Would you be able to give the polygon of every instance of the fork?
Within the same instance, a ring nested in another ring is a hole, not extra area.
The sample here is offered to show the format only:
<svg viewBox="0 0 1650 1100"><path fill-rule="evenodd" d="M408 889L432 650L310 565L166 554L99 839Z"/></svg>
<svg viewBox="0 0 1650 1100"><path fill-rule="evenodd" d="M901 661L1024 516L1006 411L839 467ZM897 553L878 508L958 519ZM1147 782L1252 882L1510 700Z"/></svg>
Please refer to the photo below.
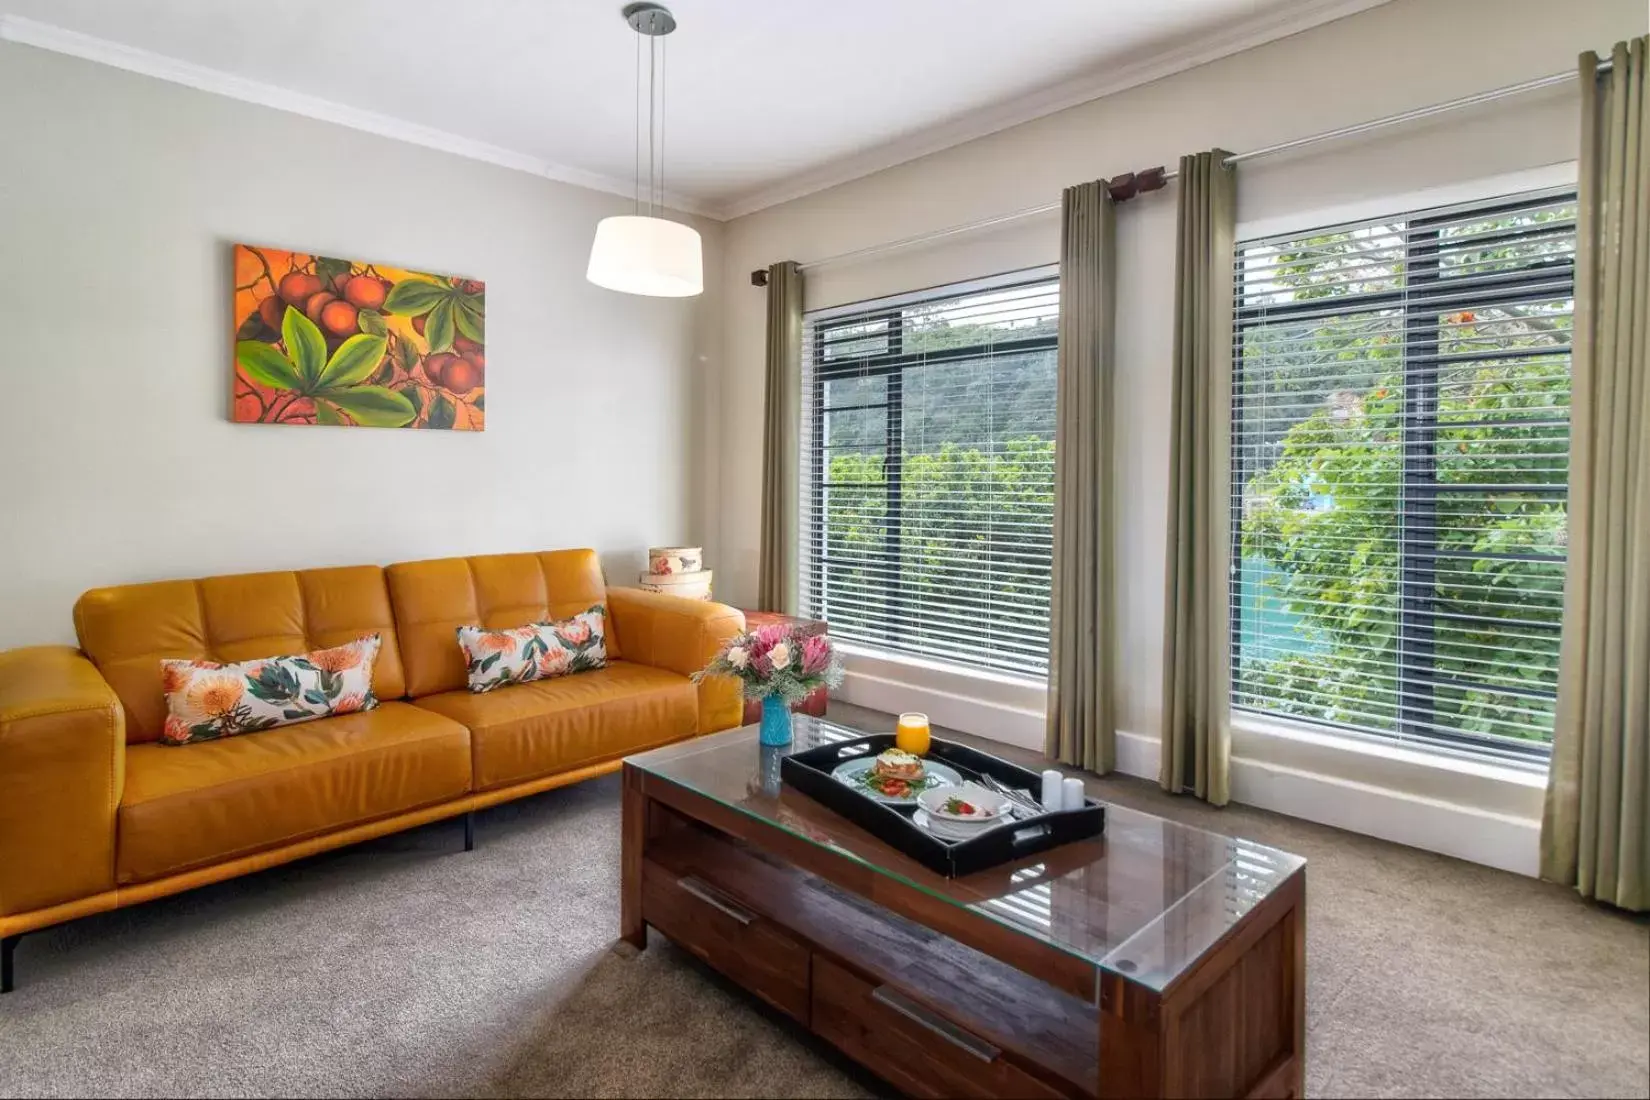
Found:
<svg viewBox="0 0 1650 1100"><path fill-rule="evenodd" d="M1044 813L1044 808L1031 799L1028 792L1012 788L994 777L982 772L981 779L984 786L1008 799L1015 806L1023 812L1034 815Z"/></svg>

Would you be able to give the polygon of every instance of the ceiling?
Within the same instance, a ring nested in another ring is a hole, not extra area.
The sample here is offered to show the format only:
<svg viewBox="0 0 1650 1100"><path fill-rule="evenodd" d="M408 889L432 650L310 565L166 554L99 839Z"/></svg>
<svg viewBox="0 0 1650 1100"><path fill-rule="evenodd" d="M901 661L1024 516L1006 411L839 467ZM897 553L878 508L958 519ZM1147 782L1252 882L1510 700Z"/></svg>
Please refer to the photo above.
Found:
<svg viewBox="0 0 1650 1100"><path fill-rule="evenodd" d="M1370 0L668 0L681 25L668 41L666 186L682 207L723 217L740 214L1381 3ZM619 16L616 0L0 0L0 36L608 190L628 192L634 168L635 37Z"/></svg>

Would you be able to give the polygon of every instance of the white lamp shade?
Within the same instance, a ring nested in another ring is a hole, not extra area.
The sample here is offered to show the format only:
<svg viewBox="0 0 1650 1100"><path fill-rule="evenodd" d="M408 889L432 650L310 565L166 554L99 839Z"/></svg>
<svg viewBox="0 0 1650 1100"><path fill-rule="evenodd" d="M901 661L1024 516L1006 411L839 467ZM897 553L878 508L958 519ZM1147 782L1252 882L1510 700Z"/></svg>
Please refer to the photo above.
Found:
<svg viewBox="0 0 1650 1100"><path fill-rule="evenodd" d="M689 226L665 219L633 215L605 217L598 223L587 270L587 279L596 285L625 293L664 297L695 296L703 292L703 271L700 233Z"/></svg>

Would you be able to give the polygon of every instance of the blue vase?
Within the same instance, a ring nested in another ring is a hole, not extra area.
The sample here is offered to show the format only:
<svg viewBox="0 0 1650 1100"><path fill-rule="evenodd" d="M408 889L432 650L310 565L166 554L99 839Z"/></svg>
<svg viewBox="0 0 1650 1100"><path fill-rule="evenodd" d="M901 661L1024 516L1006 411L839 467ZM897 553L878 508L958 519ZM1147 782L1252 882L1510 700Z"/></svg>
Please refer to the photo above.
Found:
<svg viewBox="0 0 1650 1100"><path fill-rule="evenodd" d="M788 706L780 696L771 695L763 697L761 715L759 740L761 745L782 746L790 744L793 736L791 714Z"/></svg>

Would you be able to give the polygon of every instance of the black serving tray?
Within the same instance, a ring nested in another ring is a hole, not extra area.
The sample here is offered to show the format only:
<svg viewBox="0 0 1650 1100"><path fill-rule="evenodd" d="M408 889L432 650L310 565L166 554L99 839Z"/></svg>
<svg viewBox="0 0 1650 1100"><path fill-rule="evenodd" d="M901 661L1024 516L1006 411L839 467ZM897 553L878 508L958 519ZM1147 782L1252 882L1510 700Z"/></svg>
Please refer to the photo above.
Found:
<svg viewBox="0 0 1650 1100"><path fill-rule="evenodd" d="M916 803L890 806L836 779L831 772L846 760L878 754L894 745L894 734L868 734L794 753L781 759L781 779L937 873L950 877L967 875L1069 843L1099 835L1104 829L1105 805L1087 796L1083 809L1047 811L1028 818L1016 818L964 841L950 841L934 835L915 823ZM949 764L965 777L977 780L988 774L1012 788L1026 790L1036 799L1042 775L968 746L935 738L926 757Z"/></svg>

